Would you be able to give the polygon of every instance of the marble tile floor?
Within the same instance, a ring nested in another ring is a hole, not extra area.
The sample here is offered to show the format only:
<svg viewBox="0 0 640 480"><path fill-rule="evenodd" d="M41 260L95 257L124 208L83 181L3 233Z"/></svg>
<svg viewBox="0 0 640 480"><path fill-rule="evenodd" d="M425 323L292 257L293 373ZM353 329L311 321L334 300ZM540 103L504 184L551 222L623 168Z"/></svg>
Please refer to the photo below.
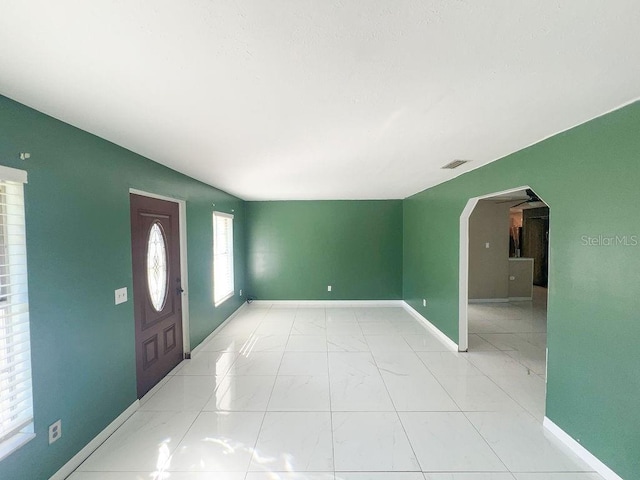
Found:
<svg viewBox="0 0 640 480"><path fill-rule="evenodd" d="M547 288L534 286L532 301L524 301L504 303L469 303L469 350L466 358L483 372L494 383L507 393L536 418L542 421L544 413L546 386Z"/></svg>
<svg viewBox="0 0 640 480"><path fill-rule="evenodd" d="M538 375L544 381L546 373L547 289L539 287L534 287L533 301L526 301L503 303L470 303L468 316L469 320L469 358L477 357L479 362L498 364L500 373L504 375L509 373L515 367L504 366L518 363L532 374ZM510 357L514 362L505 357Z"/></svg>
<svg viewBox="0 0 640 480"><path fill-rule="evenodd" d="M402 308L318 308L247 305L190 359L183 362L142 400L140 408L68 478L75 480L471 480L596 480L602 478L541 427L544 410L544 379L503 350L496 348L463 355L451 350Z"/></svg>

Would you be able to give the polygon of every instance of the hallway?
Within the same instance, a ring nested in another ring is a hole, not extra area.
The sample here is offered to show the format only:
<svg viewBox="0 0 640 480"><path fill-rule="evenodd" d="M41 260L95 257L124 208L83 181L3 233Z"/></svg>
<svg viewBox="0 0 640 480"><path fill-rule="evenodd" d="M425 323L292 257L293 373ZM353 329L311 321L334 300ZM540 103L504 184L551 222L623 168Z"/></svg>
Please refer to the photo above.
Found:
<svg viewBox="0 0 640 480"><path fill-rule="evenodd" d="M472 349L468 354L455 353L401 307L317 308L248 305L195 353L194 358L183 362L141 401L141 408L70 476L71 480L133 480L162 479L271 480L275 479L340 480L595 480L601 478L541 427L544 410L544 369L524 350L511 347L514 340L534 345L542 336L540 315L536 309L515 305L530 327L517 336L497 338L505 332L487 331L505 327L503 315L486 308L485 321L474 323Z"/></svg>

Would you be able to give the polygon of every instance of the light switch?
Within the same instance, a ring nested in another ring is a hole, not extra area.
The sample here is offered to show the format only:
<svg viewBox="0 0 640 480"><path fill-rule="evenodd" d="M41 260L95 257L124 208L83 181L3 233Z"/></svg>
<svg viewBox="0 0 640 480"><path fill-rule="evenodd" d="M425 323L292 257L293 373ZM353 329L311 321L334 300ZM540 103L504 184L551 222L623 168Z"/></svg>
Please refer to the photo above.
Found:
<svg viewBox="0 0 640 480"><path fill-rule="evenodd" d="M128 300L128 296L127 287L125 287L115 290L115 303L116 305L127 302Z"/></svg>
<svg viewBox="0 0 640 480"><path fill-rule="evenodd" d="M488 242L485 243L485 248L488 249L490 248L490 243Z"/></svg>

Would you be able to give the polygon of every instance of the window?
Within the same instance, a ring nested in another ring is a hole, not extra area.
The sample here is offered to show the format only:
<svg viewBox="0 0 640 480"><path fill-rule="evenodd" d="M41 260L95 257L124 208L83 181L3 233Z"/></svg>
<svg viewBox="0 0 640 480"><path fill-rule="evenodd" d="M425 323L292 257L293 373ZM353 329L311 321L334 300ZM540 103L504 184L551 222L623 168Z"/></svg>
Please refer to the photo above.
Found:
<svg viewBox="0 0 640 480"><path fill-rule="evenodd" d="M33 415L29 321L24 204L23 183L26 183L26 172L0 166L0 459L9 454L34 437L33 430Z"/></svg>
<svg viewBox="0 0 640 480"><path fill-rule="evenodd" d="M219 212L213 212L213 229L214 239L213 243L214 291L214 304L217 306L234 295L233 243L233 215Z"/></svg>
<svg viewBox="0 0 640 480"><path fill-rule="evenodd" d="M152 305L157 312L161 312L165 305L168 291L166 238L160 223L157 220L151 227L147 244L147 286Z"/></svg>

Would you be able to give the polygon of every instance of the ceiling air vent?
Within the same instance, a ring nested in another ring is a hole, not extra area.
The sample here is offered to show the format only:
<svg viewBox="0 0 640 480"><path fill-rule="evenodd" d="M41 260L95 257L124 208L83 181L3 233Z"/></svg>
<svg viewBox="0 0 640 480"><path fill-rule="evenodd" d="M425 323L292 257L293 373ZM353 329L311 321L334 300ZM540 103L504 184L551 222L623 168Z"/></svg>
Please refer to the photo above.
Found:
<svg viewBox="0 0 640 480"><path fill-rule="evenodd" d="M462 165L469 162L468 160L455 160L443 166L442 169L453 169L457 168Z"/></svg>

